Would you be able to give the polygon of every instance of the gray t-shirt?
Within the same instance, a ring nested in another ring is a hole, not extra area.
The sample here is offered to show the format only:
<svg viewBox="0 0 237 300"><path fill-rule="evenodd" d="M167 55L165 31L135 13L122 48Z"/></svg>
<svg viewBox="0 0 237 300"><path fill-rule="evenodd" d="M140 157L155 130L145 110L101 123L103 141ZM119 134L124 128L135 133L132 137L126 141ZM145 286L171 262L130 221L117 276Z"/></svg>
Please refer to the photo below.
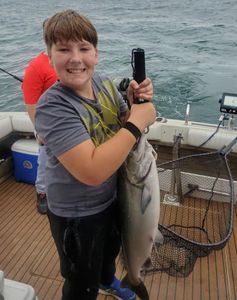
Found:
<svg viewBox="0 0 237 300"><path fill-rule="evenodd" d="M97 101L92 101L77 95L70 89L58 82L46 91L41 97L36 110L36 131L44 139L45 143L46 151L49 157L46 169L46 189L49 209L56 215L64 217L78 217L91 215L102 211L108 207L116 198L116 188L117 174L112 175L111 177L99 186L90 186L80 182L71 175L58 160L57 157L75 146L91 138L80 116L82 112L82 102L90 104L98 112L102 111L100 105ZM95 74L92 81L92 85L95 95L102 93L107 97L109 96L103 83L105 81L109 79ZM115 95L117 103L119 103L118 116L124 115L127 110L127 106L118 90ZM92 122L94 117L90 115ZM117 130L120 128L118 124Z"/></svg>

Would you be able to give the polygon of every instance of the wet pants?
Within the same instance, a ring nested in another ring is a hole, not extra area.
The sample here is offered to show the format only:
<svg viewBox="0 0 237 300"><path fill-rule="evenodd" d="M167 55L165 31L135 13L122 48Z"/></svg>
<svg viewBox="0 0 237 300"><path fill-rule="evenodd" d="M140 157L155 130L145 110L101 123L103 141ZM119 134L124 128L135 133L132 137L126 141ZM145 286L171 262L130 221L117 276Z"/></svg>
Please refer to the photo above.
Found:
<svg viewBox="0 0 237 300"><path fill-rule="evenodd" d="M118 209L114 203L106 210L98 214L86 217L76 218L66 218L57 216L49 211L48 214L51 230L58 252L60 260L60 265L61 273L65 280L62 291L62 300L96 300L100 283L106 285L112 282L115 271L115 261L120 249L120 236L117 225L117 218L116 214Z"/></svg>

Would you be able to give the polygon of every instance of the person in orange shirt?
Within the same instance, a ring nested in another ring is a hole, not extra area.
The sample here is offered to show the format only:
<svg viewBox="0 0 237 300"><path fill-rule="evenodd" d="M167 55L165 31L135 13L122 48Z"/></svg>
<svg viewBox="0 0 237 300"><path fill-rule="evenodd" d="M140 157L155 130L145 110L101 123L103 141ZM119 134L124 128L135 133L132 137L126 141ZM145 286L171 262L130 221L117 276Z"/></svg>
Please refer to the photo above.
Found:
<svg viewBox="0 0 237 300"><path fill-rule="evenodd" d="M35 124L35 116L36 106L39 99L42 94L51 86L57 81L57 76L52 66L50 65L47 53L42 52L29 62L29 64L25 70L24 77L22 85L22 90L24 99L27 109L29 116L33 124ZM37 204L36 204L38 212L42 214L47 214L47 200L45 188L45 169L47 160L47 156L43 142L38 136L36 132L36 136L39 143L39 150L38 163L37 176L35 184L37 196Z"/></svg>

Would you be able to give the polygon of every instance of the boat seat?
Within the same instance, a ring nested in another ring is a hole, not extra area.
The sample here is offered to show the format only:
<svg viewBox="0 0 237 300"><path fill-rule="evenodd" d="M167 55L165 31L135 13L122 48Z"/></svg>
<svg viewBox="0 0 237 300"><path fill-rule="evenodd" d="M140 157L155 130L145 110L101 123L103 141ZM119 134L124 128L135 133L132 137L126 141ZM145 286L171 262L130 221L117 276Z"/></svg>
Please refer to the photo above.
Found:
<svg viewBox="0 0 237 300"><path fill-rule="evenodd" d="M12 122L13 131L29 133L27 132L34 132L34 128L32 123L28 115L28 113L24 112L26 113L15 113L11 116Z"/></svg>
<svg viewBox="0 0 237 300"><path fill-rule="evenodd" d="M10 134L13 130L11 119L9 116L0 116L0 139L4 138L5 137Z"/></svg>

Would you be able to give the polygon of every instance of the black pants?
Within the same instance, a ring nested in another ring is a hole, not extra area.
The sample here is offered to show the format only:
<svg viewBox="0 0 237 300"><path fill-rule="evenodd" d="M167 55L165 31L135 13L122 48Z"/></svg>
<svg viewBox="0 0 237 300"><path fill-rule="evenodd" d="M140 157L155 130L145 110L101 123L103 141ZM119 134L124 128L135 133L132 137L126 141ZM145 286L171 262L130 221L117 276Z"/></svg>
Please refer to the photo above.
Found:
<svg viewBox="0 0 237 300"><path fill-rule="evenodd" d="M62 293L63 300L95 300L99 289L99 283L108 284L112 282L115 271L115 261L120 249L120 236L117 225L117 206L114 204L101 213L87 217L77 218L64 218L55 215L49 211L48 216L50 223L51 231L59 254L61 273L65 280L64 283Z"/></svg>

